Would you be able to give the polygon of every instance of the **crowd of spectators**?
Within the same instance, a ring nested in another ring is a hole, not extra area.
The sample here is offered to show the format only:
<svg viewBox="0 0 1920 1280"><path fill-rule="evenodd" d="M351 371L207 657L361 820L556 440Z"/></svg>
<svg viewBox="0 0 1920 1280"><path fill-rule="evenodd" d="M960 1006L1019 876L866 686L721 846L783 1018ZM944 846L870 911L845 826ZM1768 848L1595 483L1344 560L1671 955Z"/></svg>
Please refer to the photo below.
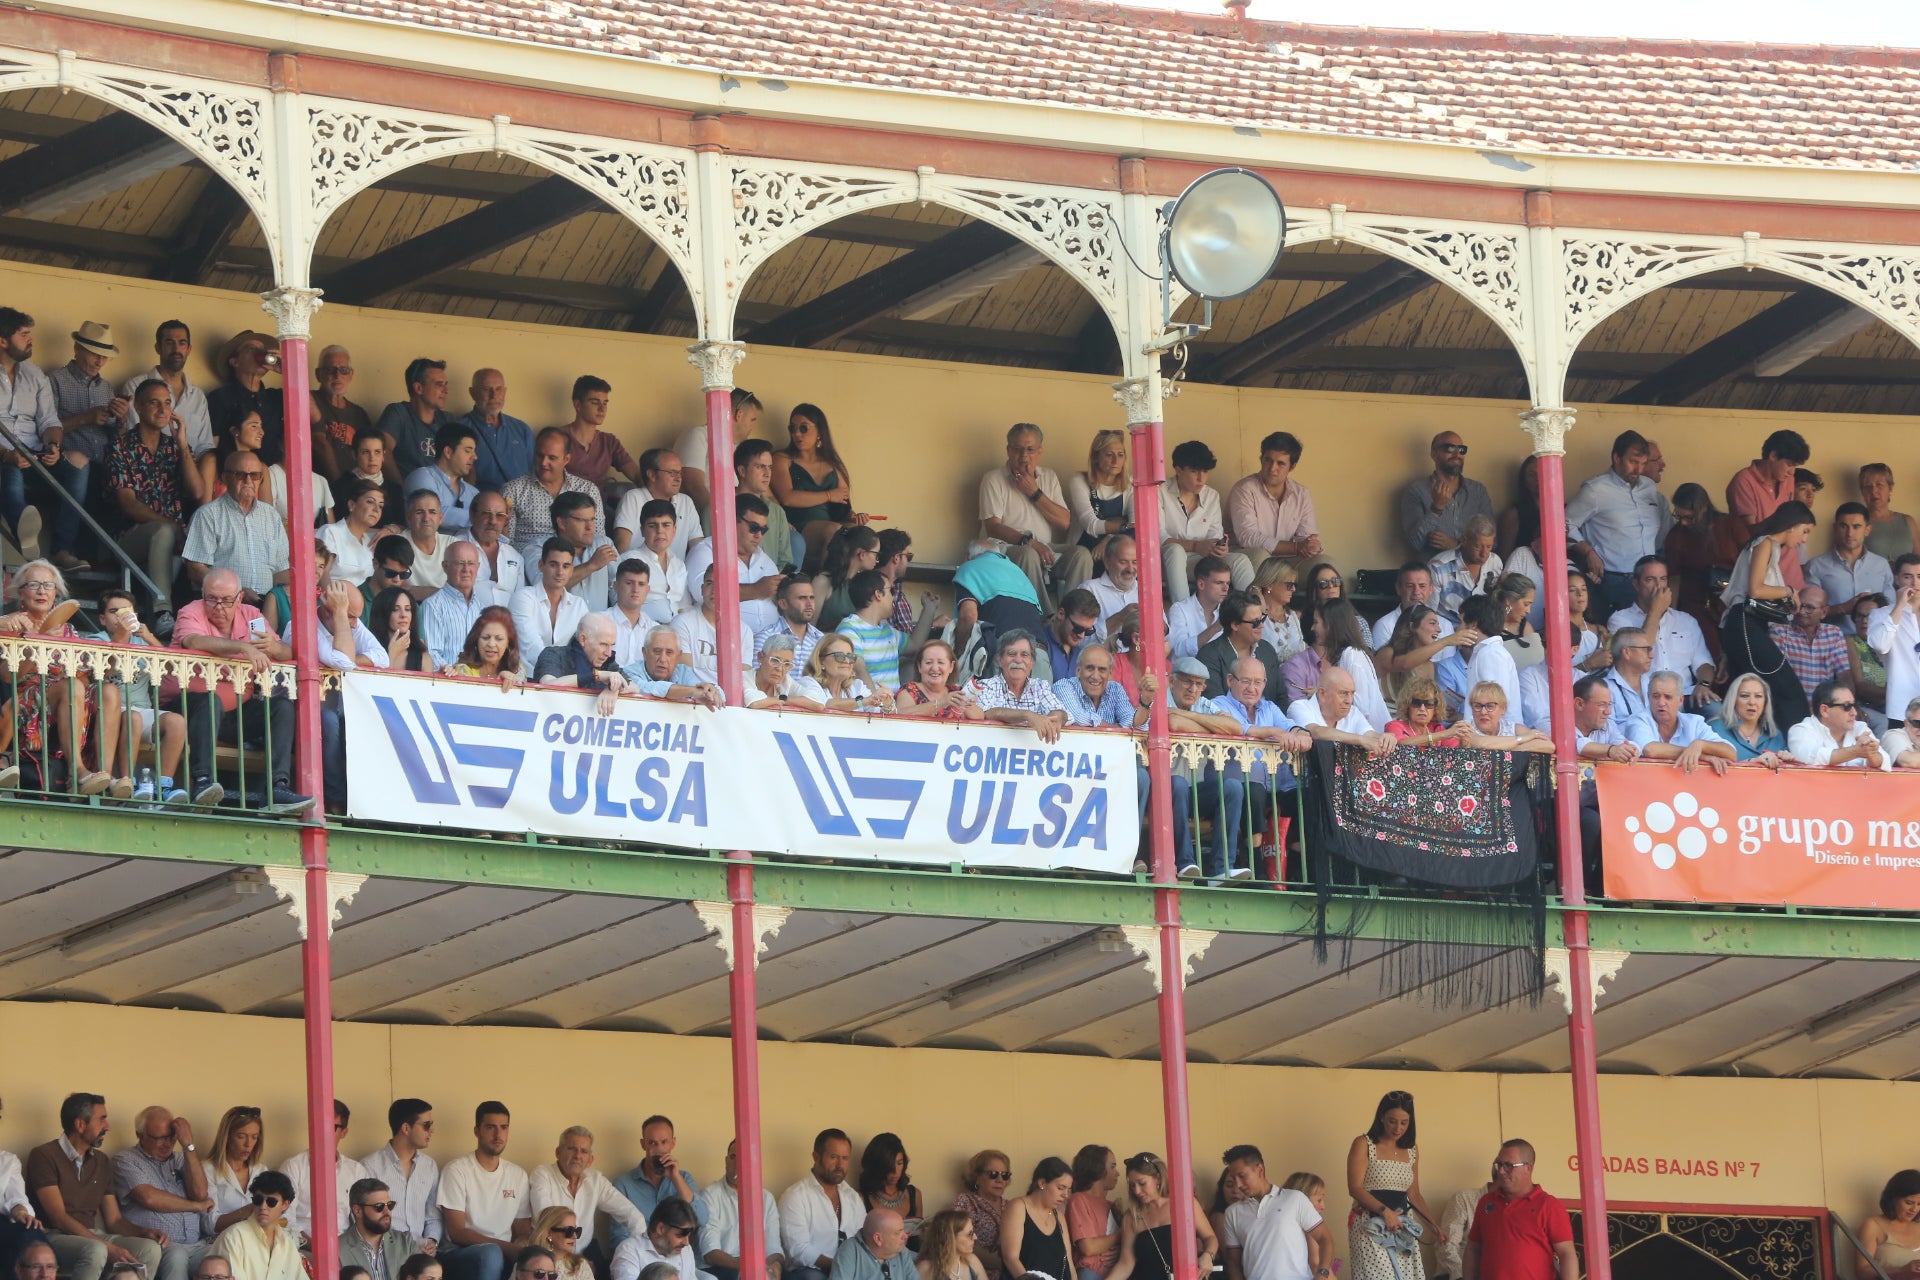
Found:
<svg viewBox="0 0 1920 1280"><path fill-rule="evenodd" d="M229 1107L203 1147L190 1120L156 1104L137 1112L132 1144L109 1156L107 1099L75 1092L61 1103L60 1135L20 1157L0 1151L0 1271L34 1280L95 1280L125 1272L151 1280L313 1280L312 1243L321 1231L337 1238L341 1280L615 1280L739 1280L742 1242L738 1150L729 1143L723 1177L704 1183L678 1160L675 1124L662 1114L641 1121L641 1158L613 1178L597 1170L594 1132L579 1123L563 1129L550 1160L529 1170L506 1157L513 1119L502 1101L475 1107L472 1149L439 1162L432 1103L416 1097L394 1100L386 1115L390 1137L359 1159L348 1155L351 1109L334 1101L336 1213L316 1223L309 1151L270 1165L261 1108ZM808 1172L780 1193L762 1189L760 1214L768 1280L1174 1280L1174 1216L1167 1163L1150 1151L1122 1159L1098 1143L1038 1160L1020 1193L1010 1156L990 1147L969 1158L946 1208L911 1177L908 1152L898 1134L876 1133L859 1154L843 1129L825 1128L813 1139ZM1574 1276L1568 1213L1532 1181L1534 1149L1522 1139L1503 1142L1486 1183L1462 1190L1436 1220L1419 1188L1413 1095L1397 1089L1385 1095L1347 1157L1349 1274L1424 1276L1420 1238L1429 1232L1440 1276ZM1199 1275L1223 1268L1228 1280L1328 1280L1336 1267L1325 1180L1305 1170L1273 1183L1259 1147L1243 1142L1227 1149L1211 1205L1189 1204Z"/></svg>
<svg viewBox="0 0 1920 1280"><path fill-rule="evenodd" d="M1547 648L1571 645L1581 756L1670 760L1685 770L1734 764L1920 768L1920 555L1913 518L1891 509L1892 470L1869 464L1816 555L1807 441L1782 429L1725 485L1726 513L1694 482L1665 494L1659 444L1629 430L1612 441L1609 469L1576 485L1565 511L1571 634L1543 636L1542 513L1533 459L1520 469L1517 503L1497 512L1457 432L1433 437L1430 470L1400 488L1392 514L1410 557L1396 573L1393 608L1365 618L1322 542L1298 438L1279 430L1261 441L1258 470L1216 491L1216 456L1200 441L1176 444L1159 504L1175 731L1270 740L1290 752L1323 737L1379 752L1436 745L1544 751L1552 725ZM267 388L278 344L248 331L222 348L223 386L204 394L183 376L193 336L179 320L156 328L154 368L113 388L101 371L117 350L105 325L75 330L72 361L48 373L35 363L32 317L0 308L1 513L28 553L0 631L76 636L63 573L82 568L82 534L52 484L100 510L160 590L144 623L125 592L100 600L100 638L187 648L263 669L290 654L292 589L317 593L322 660L338 669L379 668L591 690L608 713L624 695L722 704L713 520L704 428L634 456L607 427L614 389L590 374L573 383L570 421L538 431L507 412L508 387L497 369L474 371L467 414L454 416L445 361L413 359L400 398L374 415L355 402L351 352L324 347L313 395L316 530L288 529L281 399ZM782 446L757 438L759 399L734 392L734 520L743 696L749 707L999 721L1053 740L1066 727L1138 732L1161 689L1144 664L1132 483L1124 433L1097 432L1082 471L1055 473L1040 426L1019 422L1006 433L1006 461L979 479L977 536L955 574L952 604L907 589L913 539L903 528L877 528L852 499L852 471L818 405L795 407ZM214 747L220 740L265 753L245 802L294 813L309 802L290 788L292 717L280 694L32 677L19 684L0 781L15 783L36 754L80 793L205 804L224 798ZM1295 780L1277 760L1175 778L1177 808L1251 815L1242 838L1200 854L1183 820L1177 859L1182 875L1240 879L1279 839ZM327 719L328 805L345 802L338 710ZM316 537L318 581L290 582L291 538ZM32 498L52 503L50 546L35 543Z"/></svg>

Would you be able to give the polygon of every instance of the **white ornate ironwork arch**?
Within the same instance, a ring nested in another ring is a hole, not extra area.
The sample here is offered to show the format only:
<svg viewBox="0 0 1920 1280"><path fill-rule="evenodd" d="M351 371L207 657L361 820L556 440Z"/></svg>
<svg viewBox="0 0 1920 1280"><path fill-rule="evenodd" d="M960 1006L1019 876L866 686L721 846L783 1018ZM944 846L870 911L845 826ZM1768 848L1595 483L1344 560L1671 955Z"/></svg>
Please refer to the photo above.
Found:
<svg viewBox="0 0 1920 1280"><path fill-rule="evenodd" d="M1128 269L1120 238L1120 196L1085 189L993 182L938 174L926 167L911 175L894 172L741 160L730 163L733 228L729 243L732 259L730 290L716 323L731 333L737 304L756 271L781 249L825 225L855 213L899 204L933 203L994 225L1046 257L1084 287L1120 336L1125 334L1123 272Z"/></svg>
<svg viewBox="0 0 1920 1280"><path fill-rule="evenodd" d="M1559 264L1563 305L1563 364L1568 366L1579 345L1605 321L1647 294L1713 272L1738 268L1768 270L1827 291L1863 309L1920 347L1920 250L1885 246L1854 246L1766 240L1752 233L1739 239L1725 238L1618 240L1569 231L1560 236Z"/></svg>
<svg viewBox="0 0 1920 1280"><path fill-rule="evenodd" d="M568 179L630 221L665 251L685 282L699 316L702 291L695 226L692 152L520 127L502 115L489 121L383 111L363 104L303 98L311 176L305 252L310 256L328 219L354 197L381 180L422 163L464 154L493 153L514 156L537 168Z"/></svg>
<svg viewBox="0 0 1920 1280"><path fill-rule="evenodd" d="M0 50L0 93L47 87L83 94L140 118L207 165L210 171L238 194L256 218L278 276L284 247L270 206L267 147L271 109L267 91L187 77L168 76L81 59L65 49L51 56L33 51Z"/></svg>

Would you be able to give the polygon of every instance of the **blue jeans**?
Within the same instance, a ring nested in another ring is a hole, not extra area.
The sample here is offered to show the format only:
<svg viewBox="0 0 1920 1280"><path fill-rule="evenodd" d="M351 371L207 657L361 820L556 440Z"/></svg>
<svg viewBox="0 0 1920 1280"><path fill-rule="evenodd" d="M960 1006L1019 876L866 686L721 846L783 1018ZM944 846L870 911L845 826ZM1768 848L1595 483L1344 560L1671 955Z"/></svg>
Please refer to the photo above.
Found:
<svg viewBox="0 0 1920 1280"><path fill-rule="evenodd" d="M437 1255L449 1280L502 1280L505 1268L505 1257L499 1245L489 1243L438 1250Z"/></svg>
<svg viewBox="0 0 1920 1280"><path fill-rule="evenodd" d="M72 549L77 544L82 526L79 507L59 500L38 472L7 466L0 469L0 516L11 530L16 530L30 498L48 499L51 510L51 545L42 545L43 554ZM79 504L85 503L92 467L75 467L63 456L49 468L59 486Z"/></svg>
<svg viewBox="0 0 1920 1280"><path fill-rule="evenodd" d="M1596 593L1599 597L1603 611L1608 614L1633 605L1637 602L1632 583L1632 574L1606 571Z"/></svg>
<svg viewBox="0 0 1920 1280"><path fill-rule="evenodd" d="M1214 816L1213 832L1202 866L1207 878L1223 877L1231 863L1227 842L1232 839L1235 850L1239 847L1238 836L1243 818L1245 795L1243 779L1236 776L1221 780L1211 767L1199 787L1199 814ZM1175 778L1173 788L1176 799L1175 830L1179 864L1183 866L1194 864L1192 825L1196 817L1189 806L1190 784L1186 778Z"/></svg>

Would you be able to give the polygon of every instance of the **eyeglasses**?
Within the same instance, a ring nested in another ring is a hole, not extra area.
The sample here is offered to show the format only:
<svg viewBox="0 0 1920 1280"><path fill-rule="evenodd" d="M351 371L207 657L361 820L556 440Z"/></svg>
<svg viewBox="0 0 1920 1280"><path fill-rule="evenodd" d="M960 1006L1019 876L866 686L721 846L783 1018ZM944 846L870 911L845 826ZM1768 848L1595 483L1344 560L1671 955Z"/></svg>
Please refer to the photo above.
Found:
<svg viewBox="0 0 1920 1280"><path fill-rule="evenodd" d="M1098 624L1090 624L1083 626L1068 618L1067 627L1073 639L1083 639L1094 634Z"/></svg>
<svg viewBox="0 0 1920 1280"><path fill-rule="evenodd" d="M770 527L768 524L757 524L750 521L743 521L744 528L751 534L760 535L765 535Z"/></svg>
<svg viewBox="0 0 1920 1280"><path fill-rule="evenodd" d="M1440 452L1453 456L1465 457L1468 453L1469 447L1463 444L1443 444L1437 447Z"/></svg>
<svg viewBox="0 0 1920 1280"><path fill-rule="evenodd" d="M557 1227L553 1229L552 1234L563 1236L572 1239L578 1238L582 1233L582 1229L579 1225L564 1227Z"/></svg>
<svg viewBox="0 0 1920 1280"><path fill-rule="evenodd" d="M235 1116L257 1118L262 1114L261 1108L254 1106L240 1106L233 1108L232 1112ZM236 598L224 601L216 598L209 599L210 603L233 603Z"/></svg>
<svg viewBox="0 0 1920 1280"><path fill-rule="evenodd" d="M533 1280L558 1280L558 1271L550 1269L523 1269L518 1273L529 1277Z"/></svg>
<svg viewBox="0 0 1920 1280"><path fill-rule="evenodd" d="M1343 579L1339 576L1317 578L1313 584L1316 590L1343 585Z"/></svg>
<svg viewBox="0 0 1920 1280"><path fill-rule="evenodd" d="M827 652L823 656L823 661L850 662L854 661L854 655L850 652L836 650Z"/></svg>
<svg viewBox="0 0 1920 1280"><path fill-rule="evenodd" d="M349 375L355 372L352 365L335 365L333 366L324 366L319 369L319 376L324 377L338 375Z"/></svg>
<svg viewBox="0 0 1920 1280"><path fill-rule="evenodd" d="M1436 706L1436 700L1431 698L1412 698L1407 701L1409 706L1415 708L1432 708Z"/></svg>
<svg viewBox="0 0 1920 1280"><path fill-rule="evenodd" d="M57 583L36 579L23 582L19 584L19 589L23 591L30 590L37 590L58 591Z"/></svg>
<svg viewBox="0 0 1920 1280"><path fill-rule="evenodd" d="M372 1212L390 1212L398 1206L398 1201L386 1201L384 1202L363 1202L360 1207Z"/></svg>
<svg viewBox="0 0 1920 1280"><path fill-rule="evenodd" d="M1493 1170L1497 1172L1509 1173L1521 1168L1532 1166L1533 1162L1529 1161L1521 1162L1509 1162L1497 1160L1491 1163Z"/></svg>
<svg viewBox="0 0 1920 1280"><path fill-rule="evenodd" d="M276 1194L261 1195L256 1194L251 1197L253 1205L257 1207L276 1208L290 1201Z"/></svg>
<svg viewBox="0 0 1920 1280"><path fill-rule="evenodd" d="M258 470L247 470L245 471L232 471L227 473L233 482L251 481L258 482L265 472Z"/></svg>
<svg viewBox="0 0 1920 1280"><path fill-rule="evenodd" d="M1822 704L1826 707L1848 711L1857 711L1857 703L1849 701L1847 702L1829 702Z"/></svg>
<svg viewBox="0 0 1920 1280"><path fill-rule="evenodd" d="M1006 1181L1011 1179L1011 1171L992 1170L986 1170L981 1176L988 1179L999 1181Z"/></svg>
<svg viewBox="0 0 1920 1280"><path fill-rule="evenodd" d="M1488 711L1505 710L1505 704L1488 701L1476 701L1470 703L1471 709L1477 712Z"/></svg>
<svg viewBox="0 0 1920 1280"><path fill-rule="evenodd" d="M670 1236L672 1238L684 1241L690 1238L693 1233L693 1229L691 1228L669 1226L667 1229Z"/></svg>
<svg viewBox="0 0 1920 1280"><path fill-rule="evenodd" d="M393 569L383 565L380 570L382 575L389 578L403 581L408 580L412 577L412 570L408 568Z"/></svg>
<svg viewBox="0 0 1920 1280"><path fill-rule="evenodd" d="M203 603L221 608L229 608L234 606L240 601L240 595L221 596L203 595ZM252 1116L258 1116L260 1111L256 1108L251 1111ZM239 1114L248 1114L244 1109Z"/></svg>

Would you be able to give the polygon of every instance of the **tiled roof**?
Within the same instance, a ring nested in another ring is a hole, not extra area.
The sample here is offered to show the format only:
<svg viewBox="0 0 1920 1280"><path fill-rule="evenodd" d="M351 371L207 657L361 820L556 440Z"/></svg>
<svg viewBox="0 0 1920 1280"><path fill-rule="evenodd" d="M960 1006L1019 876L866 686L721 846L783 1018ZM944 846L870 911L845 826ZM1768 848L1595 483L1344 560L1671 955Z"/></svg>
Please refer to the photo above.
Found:
<svg viewBox="0 0 1920 1280"><path fill-rule="evenodd" d="M1879 169L1920 169L1920 52L1337 28L1183 15L1067 0L284 0L301 8L602 52L741 75L906 89L1217 122L1254 128L1437 142L1494 150Z"/></svg>

